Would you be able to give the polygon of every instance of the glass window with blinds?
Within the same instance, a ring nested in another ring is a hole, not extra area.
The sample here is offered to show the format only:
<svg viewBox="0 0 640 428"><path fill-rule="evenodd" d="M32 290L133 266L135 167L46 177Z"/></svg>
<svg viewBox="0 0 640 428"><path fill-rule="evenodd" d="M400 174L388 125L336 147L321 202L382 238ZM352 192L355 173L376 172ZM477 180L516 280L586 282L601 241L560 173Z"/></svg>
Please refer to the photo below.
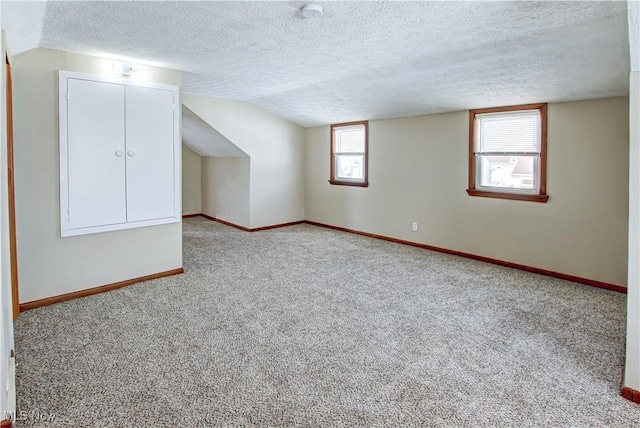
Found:
<svg viewBox="0 0 640 428"><path fill-rule="evenodd" d="M471 110L470 115L470 180L468 193L473 196L483 196L510 199L531 200L546 203L546 104L479 110Z"/></svg>
<svg viewBox="0 0 640 428"><path fill-rule="evenodd" d="M366 187L368 184L367 174L368 122L355 122L331 125L331 176L330 183L334 184Z"/></svg>

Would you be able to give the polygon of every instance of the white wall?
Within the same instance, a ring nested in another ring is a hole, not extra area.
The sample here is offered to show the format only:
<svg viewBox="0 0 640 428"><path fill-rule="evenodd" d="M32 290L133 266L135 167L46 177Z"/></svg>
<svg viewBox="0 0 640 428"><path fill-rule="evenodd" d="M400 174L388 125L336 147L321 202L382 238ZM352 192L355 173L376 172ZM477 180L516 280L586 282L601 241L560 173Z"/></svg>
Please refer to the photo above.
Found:
<svg viewBox="0 0 640 428"><path fill-rule="evenodd" d="M17 55L14 60L15 176L18 254L21 302L27 302L182 267L182 245L181 223L65 238L60 238L59 196L58 121L58 84L56 71L60 69L97 74L110 73L111 60L45 49L36 49ZM171 70L147 67L147 80L177 85L181 82L181 73Z"/></svg>
<svg viewBox="0 0 640 428"><path fill-rule="evenodd" d="M202 212L206 215L248 228L250 227L250 159L246 157L202 157Z"/></svg>
<svg viewBox="0 0 640 428"><path fill-rule="evenodd" d="M640 71L633 71L630 75L630 107L629 116L630 120L629 127L630 132L629 147L629 238L627 311L627 331L626 352L624 385L640 392L640 244L640 99Z"/></svg>
<svg viewBox="0 0 640 428"><path fill-rule="evenodd" d="M8 212L8 180L6 172L8 164L7 159L6 84L5 65L6 37L3 31L0 35L0 58L3 62L0 70L0 172L0 216L0 306L2 310L0 335L0 420L5 419L6 412L15 411L15 396L13 366L10 356L11 351L14 347L13 322L13 312L10 267L9 233Z"/></svg>
<svg viewBox="0 0 640 428"><path fill-rule="evenodd" d="M182 98L183 104L250 156L250 186L249 225L241 224L246 227L254 228L302 220L304 219L304 167L305 133L303 128L271 113L245 103L188 94L184 94Z"/></svg>
<svg viewBox="0 0 640 428"><path fill-rule="evenodd" d="M201 201L201 156L183 144L182 147L182 211L183 215L190 214L198 214L202 212Z"/></svg>
<svg viewBox="0 0 640 428"><path fill-rule="evenodd" d="M629 195L628 275L626 356L625 363L624 386L640 391L640 4L636 1L628 1L628 25L631 65L629 97L629 181L628 185Z"/></svg>
<svg viewBox="0 0 640 428"><path fill-rule="evenodd" d="M329 185L329 126L307 129L306 216L308 220L469 253L619 285L626 285L627 253L628 112L627 97L601 100L548 105L548 169L547 186L550 197L547 204L467 196L465 190L468 185L468 111L418 117L371 121L369 125L369 188ZM419 232L411 232L411 224L414 220L419 223Z"/></svg>

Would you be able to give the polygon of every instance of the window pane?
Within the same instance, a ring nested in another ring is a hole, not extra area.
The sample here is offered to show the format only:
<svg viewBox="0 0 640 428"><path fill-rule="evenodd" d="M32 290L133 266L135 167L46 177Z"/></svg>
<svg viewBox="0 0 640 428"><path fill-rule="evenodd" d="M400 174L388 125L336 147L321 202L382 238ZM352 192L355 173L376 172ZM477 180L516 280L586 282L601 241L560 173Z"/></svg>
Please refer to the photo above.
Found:
<svg viewBox="0 0 640 428"><path fill-rule="evenodd" d="M335 135L335 152L338 153L365 153L365 129L364 125L354 125L352 126L347 126L336 128L334 129Z"/></svg>
<svg viewBox="0 0 640 428"><path fill-rule="evenodd" d="M336 155L335 160L336 163L335 168L335 173L336 179L343 179L364 181L364 155Z"/></svg>
<svg viewBox="0 0 640 428"><path fill-rule="evenodd" d="M480 185L484 187L493 187L537 190L537 181L535 176L537 175L537 156L477 156L478 172Z"/></svg>
<svg viewBox="0 0 640 428"><path fill-rule="evenodd" d="M479 140L478 151L483 152L539 152L540 142L539 130L540 124L540 115L537 109L528 111L509 113L497 113L481 114L476 116L478 125L478 134Z"/></svg>

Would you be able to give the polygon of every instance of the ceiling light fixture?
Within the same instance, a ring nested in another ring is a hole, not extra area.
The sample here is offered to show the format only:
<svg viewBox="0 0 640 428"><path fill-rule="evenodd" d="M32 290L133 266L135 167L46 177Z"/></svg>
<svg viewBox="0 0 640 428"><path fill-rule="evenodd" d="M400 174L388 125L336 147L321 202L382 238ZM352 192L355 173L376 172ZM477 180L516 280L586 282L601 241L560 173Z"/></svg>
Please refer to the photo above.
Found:
<svg viewBox="0 0 640 428"><path fill-rule="evenodd" d="M321 6L317 4L307 4L302 7L301 12L302 17L307 18L315 18L322 17L323 15L323 10Z"/></svg>
<svg viewBox="0 0 640 428"><path fill-rule="evenodd" d="M115 73L122 76L129 77L136 74L140 71L140 67L138 65L131 63L113 60L113 69Z"/></svg>

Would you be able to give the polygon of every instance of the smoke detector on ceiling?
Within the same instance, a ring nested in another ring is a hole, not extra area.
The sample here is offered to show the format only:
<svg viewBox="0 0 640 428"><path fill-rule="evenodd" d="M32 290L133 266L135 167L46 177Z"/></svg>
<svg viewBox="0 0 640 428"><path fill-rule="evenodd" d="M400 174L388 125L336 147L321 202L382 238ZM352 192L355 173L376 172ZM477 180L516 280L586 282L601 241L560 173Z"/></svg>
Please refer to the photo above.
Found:
<svg viewBox="0 0 640 428"><path fill-rule="evenodd" d="M322 17L323 15L323 10L321 6L317 4L307 4L302 7L301 12L302 17L307 18L315 18Z"/></svg>

